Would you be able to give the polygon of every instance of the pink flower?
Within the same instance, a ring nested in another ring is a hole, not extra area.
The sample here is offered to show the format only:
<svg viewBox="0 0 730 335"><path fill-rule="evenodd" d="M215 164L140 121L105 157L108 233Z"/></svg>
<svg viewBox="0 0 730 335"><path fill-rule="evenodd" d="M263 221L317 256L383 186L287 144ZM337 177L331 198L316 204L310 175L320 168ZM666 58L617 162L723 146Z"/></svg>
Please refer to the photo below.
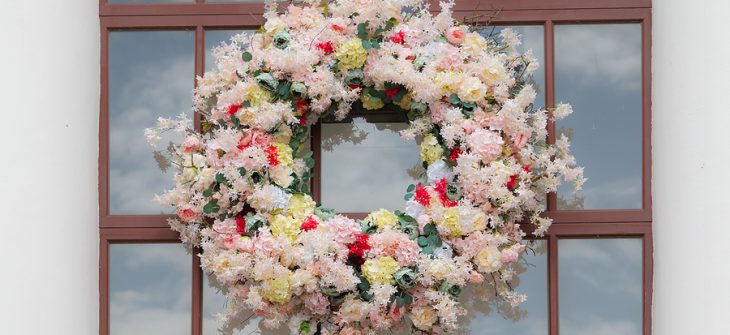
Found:
<svg viewBox="0 0 730 335"><path fill-rule="evenodd" d="M314 314L323 315L327 314L329 307L329 302L326 296L320 292L313 292L305 295L303 298L304 303L306 308Z"/></svg>
<svg viewBox="0 0 730 335"><path fill-rule="evenodd" d="M182 149L184 153L191 153L197 151L201 148L201 143L199 139L197 137L193 136L188 136L183 142L181 145L181 149Z"/></svg>
<svg viewBox="0 0 730 335"><path fill-rule="evenodd" d="M190 222L194 220L198 217L199 213L196 212L190 204L186 204L178 209L177 212L178 215L183 221Z"/></svg>
<svg viewBox="0 0 730 335"><path fill-rule="evenodd" d="M467 137L467 142L473 152L480 156L480 157L484 163L489 163L498 157L502 152L502 146L504 142L502 138L498 132L481 129L477 129Z"/></svg>
<svg viewBox="0 0 730 335"><path fill-rule="evenodd" d="M519 254L525 249L524 245L518 244L516 245L506 249L501 252L501 259L502 263L506 264L508 263L512 263L518 260L519 256Z"/></svg>
<svg viewBox="0 0 730 335"><path fill-rule="evenodd" d="M447 30L446 37L450 44L459 45L463 43L465 39L466 33L463 28L459 27L452 27Z"/></svg>
<svg viewBox="0 0 730 335"><path fill-rule="evenodd" d="M484 279L483 275L482 275L476 271L472 271L470 274L470 280L469 278L470 283L475 284L483 283Z"/></svg>

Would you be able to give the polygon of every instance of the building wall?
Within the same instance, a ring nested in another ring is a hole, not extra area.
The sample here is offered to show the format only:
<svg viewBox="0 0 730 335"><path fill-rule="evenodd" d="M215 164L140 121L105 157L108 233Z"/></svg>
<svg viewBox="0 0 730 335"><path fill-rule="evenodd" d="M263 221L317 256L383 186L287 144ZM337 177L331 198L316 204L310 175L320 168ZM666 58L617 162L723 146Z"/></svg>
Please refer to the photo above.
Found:
<svg viewBox="0 0 730 335"><path fill-rule="evenodd" d="M98 334L97 134L99 97L99 32L97 0L0 1L0 62L3 127L0 136L4 154L0 164L0 193L2 274L0 278L0 323L5 334ZM730 267L724 257L730 250L724 239L730 235L730 226L722 210L730 207L730 199L723 189L728 183L721 174L730 163L726 125L730 123L730 111L727 106L730 46L727 39L725 17L730 10L729 1L656 0L654 4L653 35L653 175L655 236L654 335L730 334L730 325L726 315L730 298Z"/></svg>

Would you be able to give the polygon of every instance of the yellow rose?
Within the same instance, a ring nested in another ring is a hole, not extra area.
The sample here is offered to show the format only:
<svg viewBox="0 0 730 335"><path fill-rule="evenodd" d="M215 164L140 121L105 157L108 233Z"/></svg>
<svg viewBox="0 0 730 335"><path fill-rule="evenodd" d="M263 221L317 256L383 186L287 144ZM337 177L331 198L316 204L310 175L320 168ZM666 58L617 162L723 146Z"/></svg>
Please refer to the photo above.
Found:
<svg viewBox="0 0 730 335"><path fill-rule="evenodd" d="M304 221L307 217L313 213L316 206L316 204L310 196L305 194L296 194L291 197L288 206L287 214L292 217L299 222Z"/></svg>
<svg viewBox="0 0 730 335"><path fill-rule="evenodd" d="M374 97L366 93L362 93L360 99L363 105L363 107L369 110L376 110L380 109L384 107L384 102L380 99L378 97Z"/></svg>
<svg viewBox="0 0 730 335"><path fill-rule="evenodd" d="M389 256L376 259L367 259L362 266L362 272L366 279L372 284L388 284L392 285L396 283L393 274L400 268L400 264L396 260Z"/></svg>
<svg viewBox="0 0 730 335"><path fill-rule="evenodd" d="M444 153L443 149L434 135L430 133L424 137L420 145L420 155L421 159L429 164L429 165L441 159Z"/></svg>
<svg viewBox="0 0 730 335"><path fill-rule="evenodd" d="M246 86L244 90L245 100L249 102L253 106L260 106L263 102L267 102L271 101L272 96L270 92L264 89L258 84L251 84Z"/></svg>
<svg viewBox="0 0 730 335"><path fill-rule="evenodd" d="M436 312L432 307L426 306L419 306L413 308L410 313L410 317L412 322L415 327L421 330L426 331L430 330L434 324L438 321L438 316Z"/></svg>
<svg viewBox="0 0 730 335"><path fill-rule="evenodd" d="M281 277L274 279L267 280L265 283L265 289L261 292L261 296L274 303L284 303L288 302L291 298L292 291L291 293L290 279L288 274L287 276Z"/></svg>
<svg viewBox="0 0 730 335"><path fill-rule="evenodd" d="M339 69L346 70L360 68L364 65L367 55L367 51L363 48L361 40L358 37L342 42L338 47L335 54L335 58L339 61Z"/></svg>
<svg viewBox="0 0 730 335"><path fill-rule="evenodd" d="M380 209L380 210L370 213L366 219L368 221L372 222L376 227L377 225L379 232L387 228L393 228L397 225L398 221L397 217L394 213L384 209Z"/></svg>
<svg viewBox="0 0 730 335"><path fill-rule="evenodd" d="M494 272L500 269L502 265L501 258L501 254L497 247L493 246L488 246L479 251L474 258L474 262L479 268L483 272L489 273Z"/></svg>
<svg viewBox="0 0 730 335"><path fill-rule="evenodd" d="M462 232L461 227L459 223L459 218L458 207L450 207L444 210L443 217L439 220L438 224L445 228L449 232L449 236L454 237L461 236Z"/></svg>
<svg viewBox="0 0 730 335"><path fill-rule="evenodd" d="M279 214L276 214L270 221L270 225L271 231L273 236L278 237L282 236L287 238L290 242L294 242L299 234L300 230L298 222L294 219L290 217Z"/></svg>

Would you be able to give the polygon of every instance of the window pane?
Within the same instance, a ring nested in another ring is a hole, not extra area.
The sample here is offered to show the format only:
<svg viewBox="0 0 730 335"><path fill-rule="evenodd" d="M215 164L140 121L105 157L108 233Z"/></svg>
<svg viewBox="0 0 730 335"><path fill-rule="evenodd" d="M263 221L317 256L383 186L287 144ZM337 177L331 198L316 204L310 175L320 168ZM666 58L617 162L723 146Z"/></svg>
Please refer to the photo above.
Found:
<svg viewBox="0 0 730 335"><path fill-rule="evenodd" d="M533 55L537 60L539 64L539 68L534 73L527 81L532 84L538 93L534 104L536 109L545 106L545 96L544 87L545 83L544 42L544 27L541 25L528 25L526 26L504 26L484 27L480 32L485 36L492 35L498 37L501 31L506 28L510 28L520 35L522 43L518 51L522 53L531 50Z"/></svg>
<svg viewBox="0 0 730 335"><path fill-rule="evenodd" d="M511 335L548 335L548 328L547 241L539 240L533 244L535 254L528 250L523 257L522 263L516 269L518 274L513 281L512 285L516 293L525 294L529 297L526 302L515 308L503 302L496 304L493 290L471 287L467 288L462 296L462 302L468 310L464 327L468 334L483 334L488 329L488 334ZM486 303L478 299L474 294L486 294L491 299Z"/></svg>
<svg viewBox="0 0 730 335"><path fill-rule="evenodd" d="M642 239L570 239L559 241L559 295L560 335L601 335L606 334L629 335L642 335Z"/></svg>
<svg viewBox="0 0 730 335"><path fill-rule="evenodd" d="M110 244L109 249L109 275L110 335L178 335L191 333L191 271L192 267L190 255L181 244Z"/></svg>
<svg viewBox="0 0 730 335"><path fill-rule="evenodd" d="M223 312L225 310L227 299L220 286L215 284L213 280L208 275L204 275L203 294L203 335L221 335L220 329L221 325L218 321L216 315ZM237 335L259 334L274 335L288 335L290 332L286 324L282 325L278 330L269 330L258 324L264 319L257 317L252 317L245 325L237 324L232 334ZM244 320L249 315L243 315Z"/></svg>
<svg viewBox="0 0 730 335"><path fill-rule="evenodd" d="M556 102L572 103L575 113L556 124L558 135L563 134L572 139L572 149L580 165L584 166L587 180L582 192L573 198L570 185L559 190L558 209L608 209L641 208L642 190L642 125L641 26L637 24L599 24L595 25L561 25L555 27Z"/></svg>
<svg viewBox="0 0 730 335"><path fill-rule="evenodd" d="M108 3L114 4L135 3L192 3L196 1L194 0L108 0Z"/></svg>
<svg viewBox="0 0 730 335"><path fill-rule="evenodd" d="M155 126L157 117L174 117L185 112L191 118L191 92L194 81L194 31L136 31L132 32L110 32L109 37L109 162L110 214L160 214L162 210L158 204L152 201L155 194L172 187L174 169L169 168L163 173L155 158L163 155L168 142L181 140L171 134L164 135L156 150L148 144L143 133L144 129Z"/></svg>
<svg viewBox="0 0 730 335"><path fill-rule="evenodd" d="M415 141L406 142L400 138L399 132L408 126L404 123L369 123L365 118L357 117L350 123L322 123L322 163L321 193L323 205L335 209L339 212L368 212L382 208L393 210L402 208L405 202L403 198L408 185L415 183L422 170L418 147Z"/></svg>
<svg viewBox="0 0 730 335"><path fill-rule="evenodd" d="M223 43L230 43L231 37L239 33L244 32L244 30L205 30L205 47L206 51L205 60L205 71L209 71L215 68L215 59L212 54L212 49L219 46Z"/></svg>

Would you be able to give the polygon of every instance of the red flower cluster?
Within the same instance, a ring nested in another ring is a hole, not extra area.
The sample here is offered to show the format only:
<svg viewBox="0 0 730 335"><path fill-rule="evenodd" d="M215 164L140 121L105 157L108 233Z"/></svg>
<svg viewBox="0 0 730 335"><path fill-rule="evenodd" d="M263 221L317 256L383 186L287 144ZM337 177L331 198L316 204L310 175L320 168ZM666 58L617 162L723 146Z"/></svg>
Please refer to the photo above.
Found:
<svg viewBox="0 0 730 335"><path fill-rule="evenodd" d="M518 175L516 174L511 176L510 175L510 180L504 185L510 189L515 189L518 183L517 180ZM531 173L531 168L530 170L531 165L529 164L524 166L523 166L522 170L527 173Z"/></svg>
<svg viewBox="0 0 730 335"><path fill-rule="evenodd" d="M418 182L415 192L414 200L420 204L425 207L428 207L430 203L430 195L426 189L419 183Z"/></svg>
<svg viewBox="0 0 730 335"><path fill-rule="evenodd" d="M307 231L312 230L317 228L318 224L318 223L310 214L303 222L300 226L300 229Z"/></svg>
<svg viewBox="0 0 730 335"><path fill-rule="evenodd" d="M346 33L348 31L345 28L336 24L331 25L332 29L338 32L342 33Z"/></svg>
<svg viewBox="0 0 730 335"><path fill-rule="evenodd" d="M400 91L400 88L396 87L392 89L390 89L385 91L387 99L392 100L395 95Z"/></svg>
<svg viewBox="0 0 730 335"><path fill-rule="evenodd" d="M448 199L447 192L447 186L448 188L447 182L445 178L442 178L441 180L437 182L434 188L434 190L438 193L441 203L446 207L454 207L454 206L458 205L458 202Z"/></svg>
<svg viewBox="0 0 730 335"><path fill-rule="evenodd" d="M448 160L454 162L456 162L459 156L461 155L462 151L462 150L457 147L454 147L450 149L450 154Z"/></svg>
<svg viewBox="0 0 730 335"><path fill-rule="evenodd" d="M369 234L355 234L355 242L351 243L347 245L349 249L349 253L348 257L354 257L352 256L363 257L366 250L370 250L371 246L369 244Z"/></svg>
<svg viewBox="0 0 730 335"><path fill-rule="evenodd" d="M389 42L390 40L391 42L403 45L405 41L405 35L403 31L399 31L394 35L389 38Z"/></svg>
<svg viewBox="0 0 730 335"><path fill-rule="evenodd" d="M245 230L246 226L246 222L244 218L240 216L236 216L235 218L236 224L236 229L237 233L243 236L244 235L246 235Z"/></svg>
<svg viewBox="0 0 730 335"><path fill-rule="evenodd" d="M265 152L267 156L268 162L271 167L277 166L279 163L276 147L272 145L269 145L265 150Z"/></svg>
<svg viewBox="0 0 730 335"><path fill-rule="evenodd" d="M323 51L326 55L332 54L334 51L334 47L331 41L327 41L325 42L321 42L316 44L316 48ZM333 25L333 30L334 28L337 25Z"/></svg>
<svg viewBox="0 0 730 335"><path fill-rule="evenodd" d="M232 104L227 107L227 115L231 116L230 117L234 116L237 111L242 107L242 104Z"/></svg>

